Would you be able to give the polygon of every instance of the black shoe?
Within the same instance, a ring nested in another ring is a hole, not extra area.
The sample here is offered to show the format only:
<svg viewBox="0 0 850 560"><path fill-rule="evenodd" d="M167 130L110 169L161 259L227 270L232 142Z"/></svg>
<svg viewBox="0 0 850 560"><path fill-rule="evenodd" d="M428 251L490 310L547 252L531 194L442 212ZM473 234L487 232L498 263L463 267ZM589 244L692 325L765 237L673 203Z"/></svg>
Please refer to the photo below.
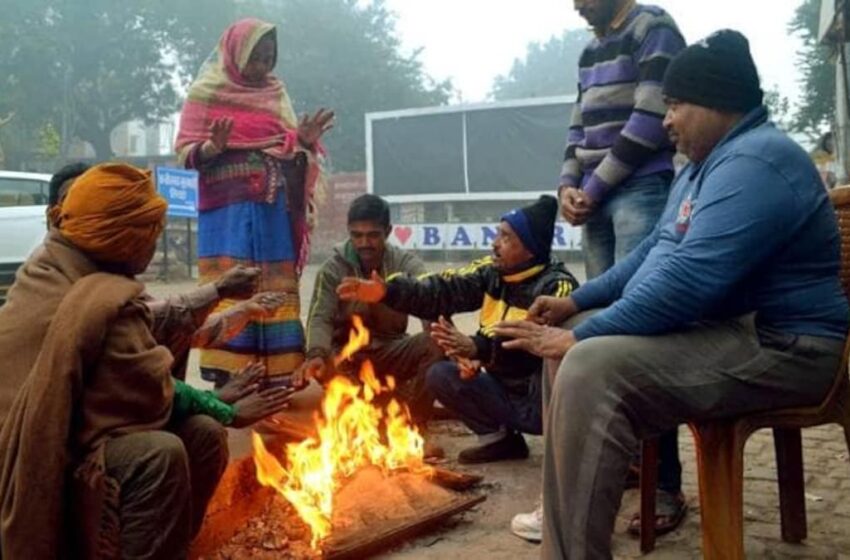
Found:
<svg viewBox="0 0 850 560"><path fill-rule="evenodd" d="M524 459L528 457L529 451L525 441L522 435L516 432L509 432L506 436L495 442L480 446L468 448L460 452L458 458L458 462L462 464L471 464L492 462L506 460Z"/></svg>

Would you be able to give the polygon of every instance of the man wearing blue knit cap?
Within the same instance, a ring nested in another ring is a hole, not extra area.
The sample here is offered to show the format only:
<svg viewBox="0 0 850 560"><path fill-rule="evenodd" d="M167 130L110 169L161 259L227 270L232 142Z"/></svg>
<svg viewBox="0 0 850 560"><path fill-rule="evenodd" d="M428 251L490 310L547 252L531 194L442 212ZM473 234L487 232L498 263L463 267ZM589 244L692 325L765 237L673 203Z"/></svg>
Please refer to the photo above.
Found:
<svg viewBox="0 0 850 560"><path fill-rule="evenodd" d="M503 346L524 349L547 359L546 391L550 394L544 462L542 559L612 559L611 541L627 470L642 438L656 436L689 421L721 420L778 408L818 405L834 382L848 328L848 304L839 279L841 241L834 210L808 153L770 122L747 38L726 29L686 48L668 66L662 88L668 108L664 123L672 140L691 161L676 178L664 213L650 236L617 265L563 299L540 298L528 315L549 325L513 321L496 326L499 335L516 338ZM741 534L728 534L729 539L742 539Z"/></svg>
<svg viewBox="0 0 850 560"><path fill-rule="evenodd" d="M459 456L460 463L478 463L527 457L529 451L521 433L542 434L542 360L526 351L502 349L502 340L493 333L494 324L505 319L524 319L535 297L546 295L567 297L578 284L561 263L551 261L551 248L558 205L552 196L543 196L533 204L507 213L502 217L492 249L492 256L476 261L465 267L423 277L397 276L385 281L375 276L371 281L353 278L344 279L337 291L341 299L384 304L398 311L433 321L431 335L450 359L432 365L426 376L427 389L446 407L456 412L469 428L479 436L479 445L462 451ZM480 310L480 325L476 335L468 336L458 331L446 318L453 314Z"/></svg>

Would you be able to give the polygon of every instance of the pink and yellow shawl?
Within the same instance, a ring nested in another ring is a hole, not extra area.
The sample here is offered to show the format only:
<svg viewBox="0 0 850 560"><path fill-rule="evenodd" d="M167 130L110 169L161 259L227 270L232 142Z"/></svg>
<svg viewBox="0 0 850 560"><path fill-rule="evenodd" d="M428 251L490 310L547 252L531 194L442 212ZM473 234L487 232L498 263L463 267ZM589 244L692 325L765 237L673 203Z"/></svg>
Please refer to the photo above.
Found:
<svg viewBox="0 0 850 560"><path fill-rule="evenodd" d="M263 36L275 30L275 25L254 19L243 19L230 26L223 34L216 49L204 64L190 88L182 113L176 147L177 153L184 157L187 147L210 138L209 128L214 119L229 117L235 120L228 147L235 149L259 149L273 156L283 158L291 156L296 141L297 120L284 84L271 74L261 86L248 85L241 75L254 48Z"/></svg>

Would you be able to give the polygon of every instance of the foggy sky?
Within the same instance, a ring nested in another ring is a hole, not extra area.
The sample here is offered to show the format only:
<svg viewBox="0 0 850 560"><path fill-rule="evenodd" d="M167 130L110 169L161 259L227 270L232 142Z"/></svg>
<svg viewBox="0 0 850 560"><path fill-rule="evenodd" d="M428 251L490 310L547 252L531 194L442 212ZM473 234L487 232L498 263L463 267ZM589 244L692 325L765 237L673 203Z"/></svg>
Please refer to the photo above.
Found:
<svg viewBox="0 0 850 560"><path fill-rule="evenodd" d="M531 41L544 41L568 28L586 27L585 23L572 8L572 0L387 0L388 6L398 14L397 29L407 51L424 46L420 56L429 74L438 79L451 78L464 102L484 101L496 75L508 72L515 58L524 56L526 45ZM800 46L799 40L787 34L787 26L801 0L656 0L652 3L667 9L677 21L689 43L700 39L721 28L736 28L748 37L766 90L775 84L793 103L799 94L799 73L795 66L795 52Z"/></svg>

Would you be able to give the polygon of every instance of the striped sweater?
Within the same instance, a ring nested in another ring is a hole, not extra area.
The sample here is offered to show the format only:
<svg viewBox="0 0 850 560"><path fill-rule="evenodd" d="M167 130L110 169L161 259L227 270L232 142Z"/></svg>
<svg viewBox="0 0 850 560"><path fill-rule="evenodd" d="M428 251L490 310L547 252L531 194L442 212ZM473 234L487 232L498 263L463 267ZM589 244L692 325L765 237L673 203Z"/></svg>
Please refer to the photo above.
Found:
<svg viewBox="0 0 850 560"><path fill-rule="evenodd" d="M608 33L593 39L585 48L579 61L579 98L575 106L570 126L560 184L582 187L588 196L596 202L601 201L612 190L630 178L673 170L672 159L674 149L662 124L666 110L661 91L663 76L670 61L686 44L672 18L659 7L636 5L625 18Z"/></svg>

